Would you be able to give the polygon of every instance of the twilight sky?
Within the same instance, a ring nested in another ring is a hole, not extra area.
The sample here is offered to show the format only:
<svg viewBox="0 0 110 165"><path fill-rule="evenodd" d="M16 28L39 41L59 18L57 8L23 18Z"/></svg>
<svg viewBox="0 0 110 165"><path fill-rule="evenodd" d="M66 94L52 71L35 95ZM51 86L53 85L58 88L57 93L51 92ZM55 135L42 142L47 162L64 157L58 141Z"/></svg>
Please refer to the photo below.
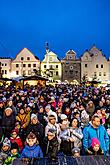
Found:
<svg viewBox="0 0 110 165"><path fill-rule="evenodd" d="M15 57L18 52L23 48L26 47L42 60L44 56L45 52L45 42L48 41L51 50L55 52L58 56L60 58L64 57L66 52L70 49L74 49L79 57L86 49L90 49L94 43L100 50L101 48L103 52L107 57L110 56L110 0L0 0L0 57L7 57L5 56Z"/></svg>

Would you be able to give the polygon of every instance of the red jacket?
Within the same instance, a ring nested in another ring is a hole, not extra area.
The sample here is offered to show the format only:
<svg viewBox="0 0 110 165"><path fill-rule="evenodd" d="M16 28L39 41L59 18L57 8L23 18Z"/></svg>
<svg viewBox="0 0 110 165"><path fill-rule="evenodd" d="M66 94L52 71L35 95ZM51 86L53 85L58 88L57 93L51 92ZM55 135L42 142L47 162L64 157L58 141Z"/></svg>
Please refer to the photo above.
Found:
<svg viewBox="0 0 110 165"><path fill-rule="evenodd" d="M17 143L20 150L21 152L23 148L23 144L21 139L18 135L16 138L10 137L11 144L12 143L16 142Z"/></svg>

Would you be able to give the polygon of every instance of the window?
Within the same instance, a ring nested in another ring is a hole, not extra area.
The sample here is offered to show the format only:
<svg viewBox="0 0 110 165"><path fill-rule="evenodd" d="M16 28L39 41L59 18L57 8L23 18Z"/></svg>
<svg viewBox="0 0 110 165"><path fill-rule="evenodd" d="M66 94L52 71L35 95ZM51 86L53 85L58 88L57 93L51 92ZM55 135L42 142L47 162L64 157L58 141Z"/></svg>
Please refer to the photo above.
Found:
<svg viewBox="0 0 110 165"><path fill-rule="evenodd" d="M23 67L26 67L26 64L23 64Z"/></svg>
<svg viewBox="0 0 110 165"><path fill-rule="evenodd" d="M32 72L37 73L37 70L35 69L32 70L34 71Z"/></svg>
<svg viewBox="0 0 110 165"><path fill-rule="evenodd" d="M53 65L50 65L49 68L52 69L53 69Z"/></svg>
<svg viewBox="0 0 110 165"><path fill-rule="evenodd" d="M96 72L94 72L94 76L97 76Z"/></svg>
<svg viewBox="0 0 110 165"><path fill-rule="evenodd" d="M36 64L33 64L33 67L36 67Z"/></svg>
<svg viewBox="0 0 110 165"><path fill-rule="evenodd" d="M19 64L16 64L16 68L20 67L19 66Z"/></svg>
<svg viewBox="0 0 110 165"><path fill-rule="evenodd" d="M5 70L5 74L7 74L7 70Z"/></svg>
<svg viewBox="0 0 110 165"><path fill-rule="evenodd" d="M65 70L65 73L67 73L67 70Z"/></svg>
<svg viewBox="0 0 110 165"><path fill-rule="evenodd" d="M70 66L70 70L73 70L73 66Z"/></svg>
<svg viewBox="0 0 110 165"><path fill-rule="evenodd" d="M30 60L30 57L27 57L27 60Z"/></svg>
<svg viewBox="0 0 110 165"><path fill-rule="evenodd" d="M28 64L28 67L31 67L31 64Z"/></svg>
<svg viewBox="0 0 110 165"><path fill-rule="evenodd" d="M67 66L69 63L70 62L66 62Z"/></svg>
<svg viewBox="0 0 110 165"><path fill-rule="evenodd" d="M73 57L71 56L69 56L69 59L73 59Z"/></svg>
<svg viewBox="0 0 110 165"><path fill-rule="evenodd" d="M99 76L101 76L101 72L99 72Z"/></svg>
<svg viewBox="0 0 110 165"><path fill-rule="evenodd" d="M31 75L31 70L28 70L28 75Z"/></svg>
<svg viewBox="0 0 110 165"><path fill-rule="evenodd" d="M2 74L4 74L4 70L2 70Z"/></svg>
<svg viewBox="0 0 110 165"><path fill-rule="evenodd" d="M98 64L97 63L96 68L98 68Z"/></svg>
<svg viewBox="0 0 110 165"><path fill-rule="evenodd" d="M49 61L52 61L52 57L49 57Z"/></svg>
<svg viewBox="0 0 110 165"><path fill-rule="evenodd" d="M7 66L6 62L5 65L6 66Z"/></svg>
<svg viewBox="0 0 110 165"><path fill-rule="evenodd" d="M58 71L56 71L56 76L58 76Z"/></svg>
<svg viewBox="0 0 110 165"><path fill-rule="evenodd" d="M23 56L22 58L21 56L21 60L24 60Z"/></svg>
<svg viewBox="0 0 110 165"><path fill-rule="evenodd" d="M87 68L87 64L85 64L86 69Z"/></svg>
<svg viewBox="0 0 110 165"><path fill-rule="evenodd" d="M19 71L16 71L16 75L19 75Z"/></svg>
<svg viewBox="0 0 110 165"><path fill-rule="evenodd" d="M3 66L4 66L3 62L2 65Z"/></svg>
<svg viewBox="0 0 110 165"><path fill-rule="evenodd" d="M78 71L75 71L76 74L78 74Z"/></svg>
<svg viewBox="0 0 110 165"><path fill-rule="evenodd" d="M106 76L106 72L104 72L103 76Z"/></svg>
<svg viewBox="0 0 110 165"><path fill-rule="evenodd" d="M23 71L23 76L27 75L26 74L26 71L24 69Z"/></svg>
<svg viewBox="0 0 110 165"><path fill-rule="evenodd" d="M44 68L46 68L46 65L44 65Z"/></svg>
<svg viewBox="0 0 110 165"><path fill-rule="evenodd" d="M58 68L58 65L56 65L56 68Z"/></svg>
<svg viewBox="0 0 110 165"><path fill-rule="evenodd" d="M101 64L101 68L103 68L103 64Z"/></svg>

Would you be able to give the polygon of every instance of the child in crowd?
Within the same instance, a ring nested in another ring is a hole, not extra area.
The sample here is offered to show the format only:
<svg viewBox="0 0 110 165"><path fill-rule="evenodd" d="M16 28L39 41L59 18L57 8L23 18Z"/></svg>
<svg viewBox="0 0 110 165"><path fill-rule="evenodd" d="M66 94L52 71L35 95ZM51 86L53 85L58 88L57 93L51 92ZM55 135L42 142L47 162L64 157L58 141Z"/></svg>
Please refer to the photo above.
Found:
<svg viewBox="0 0 110 165"><path fill-rule="evenodd" d="M7 138L5 138L3 142L3 145L1 149L0 156L0 165L2 165L6 158L10 155L10 151L11 145L10 140Z"/></svg>
<svg viewBox="0 0 110 165"><path fill-rule="evenodd" d="M73 148L72 151L72 155L74 158L79 157L80 157L80 149L78 148Z"/></svg>
<svg viewBox="0 0 110 165"><path fill-rule="evenodd" d="M12 143L16 142L18 145L20 151L22 151L23 147L23 144L21 139L19 135L18 136L18 131L19 130L15 129L11 131L13 132L12 133L10 139L11 143Z"/></svg>
<svg viewBox="0 0 110 165"><path fill-rule="evenodd" d="M11 165L12 164L14 159L19 158L20 158L19 152L19 148L16 142L15 142L11 144L11 155L7 157L8 158L4 161L4 165Z"/></svg>
<svg viewBox="0 0 110 165"><path fill-rule="evenodd" d="M36 137L34 133L30 132L31 133L27 136L26 141L26 145L22 152L21 157L22 158L39 158L37 157L43 158L43 154L41 149L39 145L38 144L37 138Z"/></svg>
<svg viewBox="0 0 110 165"><path fill-rule="evenodd" d="M101 149L100 147L100 143L98 139L96 138L92 138L92 142L91 146L87 151L87 155L104 155L104 153Z"/></svg>

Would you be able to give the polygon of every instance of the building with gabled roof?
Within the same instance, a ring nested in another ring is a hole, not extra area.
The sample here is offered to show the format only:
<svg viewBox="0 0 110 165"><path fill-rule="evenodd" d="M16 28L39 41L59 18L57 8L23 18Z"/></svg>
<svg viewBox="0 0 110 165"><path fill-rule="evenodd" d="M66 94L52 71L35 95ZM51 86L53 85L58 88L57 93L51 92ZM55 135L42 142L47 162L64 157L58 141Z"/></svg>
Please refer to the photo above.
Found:
<svg viewBox="0 0 110 165"><path fill-rule="evenodd" d="M80 83L81 77L81 73L80 75L81 71L81 63L80 59L77 59L76 56L76 52L71 49L68 51L67 50L66 56L61 60L62 66L62 81L65 81L66 80L70 82L76 81Z"/></svg>
<svg viewBox="0 0 110 165"><path fill-rule="evenodd" d="M16 58L12 61L11 66L11 77L24 76L29 76L33 75L36 71L40 70L40 62L39 58L34 55L29 49L25 48L23 48L16 56Z"/></svg>
<svg viewBox="0 0 110 165"><path fill-rule="evenodd" d="M81 57L81 78L86 77L86 80L92 81L93 80L101 81L103 83L107 83L109 79L109 63L105 56L103 55L102 50L100 50L94 45L90 50L86 50L84 53Z"/></svg>
<svg viewBox="0 0 110 165"><path fill-rule="evenodd" d="M61 62L60 60L54 52L50 51L51 52L47 51L46 52L46 53L43 60L42 59L41 66L41 75L47 77L49 77L53 80L61 80L62 71L61 73L62 70L61 67Z"/></svg>

